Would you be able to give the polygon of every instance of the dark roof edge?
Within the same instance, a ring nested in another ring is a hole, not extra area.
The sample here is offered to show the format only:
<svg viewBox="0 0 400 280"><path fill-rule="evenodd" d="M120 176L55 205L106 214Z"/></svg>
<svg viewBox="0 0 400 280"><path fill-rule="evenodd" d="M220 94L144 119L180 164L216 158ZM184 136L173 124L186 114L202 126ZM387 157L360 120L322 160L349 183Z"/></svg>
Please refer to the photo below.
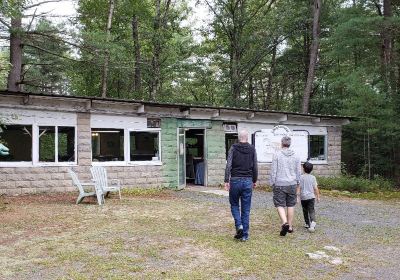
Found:
<svg viewBox="0 0 400 280"><path fill-rule="evenodd" d="M280 111L270 110L263 110L246 108L230 107L209 106L205 105L201 105L178 103L164 103L160 102L139 100L129 99L105 98L97 97L81 96L69 95L47 94L36 93L26 92L17 92L4 90L0 90L0 94L10 95L15 96L39 96L59 98L74 99L102 101L105 101L121 103L139 103L145 105L173 108L184 109L196 108L203 109L209 109L226 110L248 112L254 112L278 114L284 114L301 116L312 117L319 117L337 119L356 119L353 117L348 116L328 115L314 114L310 114L295 112Z"/></svg>

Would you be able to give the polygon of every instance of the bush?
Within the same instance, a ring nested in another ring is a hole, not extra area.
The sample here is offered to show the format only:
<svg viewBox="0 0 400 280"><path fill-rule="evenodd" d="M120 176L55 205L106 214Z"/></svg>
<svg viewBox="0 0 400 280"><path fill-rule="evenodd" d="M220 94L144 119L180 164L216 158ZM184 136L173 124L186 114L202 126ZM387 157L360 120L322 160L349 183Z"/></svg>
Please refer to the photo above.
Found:
<svg viewBox="0 0 400 280"><path fill-rule="evenodd" d="M392 182L381 177L377 177L371 180L359 177L349 176L342 176L338 177L318 177L318 184L321 189L345 191L362 193L363 192L378 192L394 190L394 185Z"/></svg>

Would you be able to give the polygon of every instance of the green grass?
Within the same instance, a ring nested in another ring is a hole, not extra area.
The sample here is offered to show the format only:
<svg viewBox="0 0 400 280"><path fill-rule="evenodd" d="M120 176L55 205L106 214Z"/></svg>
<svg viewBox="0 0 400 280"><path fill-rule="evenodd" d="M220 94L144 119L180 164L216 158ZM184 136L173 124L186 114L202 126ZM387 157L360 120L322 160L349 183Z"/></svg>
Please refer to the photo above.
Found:
<svg viewBox="0 0 400 280"><path fill-rule="evenodd" d="M326 190L321 190L322 195L325 195L333 197L343 197L359 199L374 200L392 201L396 201L400 200L400 191L390 191L372 192L352 193L348 191Z"/></svg>
<svg viewBox="0 0 400 280"><path fill-rule="evenodd" d="M106 204L100 207L93 203L77 205L72 204L63 204L33 200L31 203L25 198L24 203L19 203L17 198L11 199L6 210L0 213L2 224L0 231L0 264L3 268L0 272L0 279L35 279L35 272L40 271L38 278L45 279L200 279L334 279L349 271L349 266L353 261L344 249L342 257L347 261L344 265L333 266L323 261L313 261L306 257L304 253L321 250L324 245L336 244L340 242L322 234L310 234L303 230L298 222L296 232L283 238L279 236L279 221L274 209L253 209L251 220L251 238L249 242L243 243L233 240L233 223L229 208L222 204L201 202L177 197L174 192L166 190L141 190L129 194L125 193L122 200L110 198L106 200ZM301 212L297 211L295 221L302 221ZM392 236L385 244L391 244ZM335 224L332 220L325 224ZM349 246L349 252L355 249ZM376 234L372 231L366 234Z"/></svg>
<svg viewBox="0 0 400 280"><path fill-rule="evenodd" d="M329 190L333 190L346 191L358 193L369 192L378 192L393 191L395 190L394 185L391 181L378 177L371 180L359 177L349 176L339 176L335 177L317 177L318 184L321 189Z"/></svg>

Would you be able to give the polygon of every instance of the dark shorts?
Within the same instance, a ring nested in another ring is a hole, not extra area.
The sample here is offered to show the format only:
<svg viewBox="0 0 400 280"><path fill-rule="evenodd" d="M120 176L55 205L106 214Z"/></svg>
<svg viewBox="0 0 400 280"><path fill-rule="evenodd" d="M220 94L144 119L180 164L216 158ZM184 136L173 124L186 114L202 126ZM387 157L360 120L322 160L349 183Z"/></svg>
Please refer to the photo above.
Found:
<svg viewBox="0 0 400 280"><path fill-rule="evenodd" d="M273 198L274 206L277 207L294 207L296 204L297 200L296 189L297 185L292 185L290 186L274 186L273 189Z"/></svg>

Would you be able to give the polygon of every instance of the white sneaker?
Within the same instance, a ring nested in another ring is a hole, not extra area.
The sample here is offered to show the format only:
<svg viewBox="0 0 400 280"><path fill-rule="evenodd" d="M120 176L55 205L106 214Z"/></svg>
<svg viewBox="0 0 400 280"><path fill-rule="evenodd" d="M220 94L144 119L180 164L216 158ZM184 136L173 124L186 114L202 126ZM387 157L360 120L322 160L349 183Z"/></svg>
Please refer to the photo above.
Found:
<svg viewBox="0 0 400 280"><path fill-rule="evenodd" d="M315 230L316 222L312 221L309 228L308 229L309 232L314 232Z"/></svg>

